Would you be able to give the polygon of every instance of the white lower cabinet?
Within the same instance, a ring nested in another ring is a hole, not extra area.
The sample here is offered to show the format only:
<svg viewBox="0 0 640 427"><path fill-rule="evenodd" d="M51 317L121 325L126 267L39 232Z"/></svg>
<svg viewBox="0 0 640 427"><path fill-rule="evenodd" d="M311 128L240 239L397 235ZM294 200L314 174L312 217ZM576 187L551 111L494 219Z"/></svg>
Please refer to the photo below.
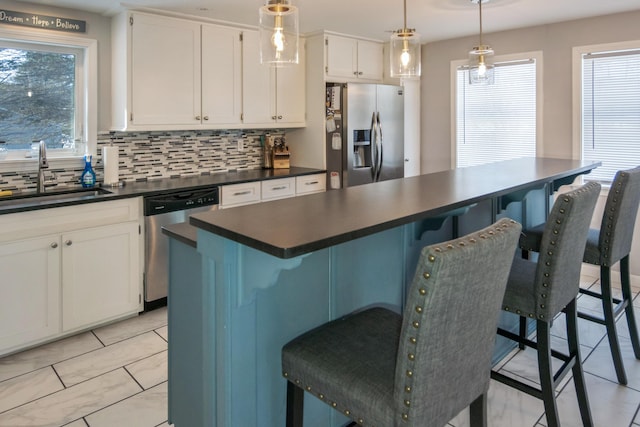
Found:
<svg viewBox="0 0 640 427"><path fill-rule="evenodd" d="M140 251L138 227L137 223L124 223L67 233L62 236L62 266L63 288L62 330L68 331L116 317L120 314L139 310L139 289L131 284L136 283L139 268L137 264L137 255Z"/></svg>
<svg viewBox="0 0 640 427"><path fill-rule="evenodd" d="M141 199L134 198L2 215L0 219L0 275L0 355L10 353L84 329L134 314L142 310L142 290Z"/></svg>
<svg viewBox="0 0 640 427"><path fill-rule="evenodd" d="M23 344L44 339L60 332L60 258L59 235L54 235L0 244L0 271L2 276L0 288L0 353L7 349L15 348Z"/></svg>
<svg viewBox="0 0 640 427"><path fill-rule="evenodd" d="M316 174L248 182L238 184L224 185L220 187L220 209L235 207L256 203L321 192L326 191L326 178L324 173Z"/></svg>

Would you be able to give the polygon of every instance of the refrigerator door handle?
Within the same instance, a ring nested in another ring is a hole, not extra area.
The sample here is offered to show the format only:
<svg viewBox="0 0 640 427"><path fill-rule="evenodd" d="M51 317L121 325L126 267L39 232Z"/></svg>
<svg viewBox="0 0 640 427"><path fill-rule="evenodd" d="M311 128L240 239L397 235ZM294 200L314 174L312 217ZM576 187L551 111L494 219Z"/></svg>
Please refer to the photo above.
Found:
<svg viewBox="0 0 640 427"><path fill-rule="evenodd" d="M375 110L372 114L372 117L370 131L370 147L371 165L371 169L372 181L375 182L376 180L378 160L377 143L377 127L376 114Z"/></svg>
<svg viewBox="0 0 640 427"><path fill-rule="evenodd" d="M379 112L376 112L376 121L378 130L378 134L376 139L377 147L377 151L376 149L378 159L378 163L376 167L376 174L375 181L379 181L382 167L383 163L383 138L382 127Z"/></svg>

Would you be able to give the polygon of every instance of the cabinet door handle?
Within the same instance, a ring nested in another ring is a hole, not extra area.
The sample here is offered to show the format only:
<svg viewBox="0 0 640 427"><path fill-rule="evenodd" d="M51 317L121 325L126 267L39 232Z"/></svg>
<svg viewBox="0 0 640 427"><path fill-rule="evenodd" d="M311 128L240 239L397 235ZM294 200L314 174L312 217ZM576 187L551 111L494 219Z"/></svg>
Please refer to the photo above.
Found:
<svg viewBox="0 0 640 427"><path fill-rule="evenodd" d="M251 194L251 190L247 190L246 191L236 192L232 194L235 196L237 196Z"/></svg>
<svg viewBox="0 0 640 427"><path fill-rule="evenodd" d="M306 182L305 185L315 185L320 183L317 181L309 181L311 182Z"/></svg>
<svg viewBox="0 0 640 427"><path fill-rule="evenodd" d="M204 116L203 120L204 119L206 121L210 120L209 119L209 117L208 116Z"/></svg>
<svg viewBox="0 0 640 427"><path fill-rule="evenodd" d="M358 75L362 75L364 73L360 71L359 73L358 71Z"/></svg>
<svg viewBox="0 0 640 427"><path fill-rule="evenodd" d="M272 116L272 120L276 120L276 116Z"/></svg>
<svg viewBox="0 0 640 427"><path fill-rule="evenodd" d="M275 191L280 190L284 190L288 187L286 186L276 186L271 189Z"/></svg>
<svg viewBox="0 0 640 427"><path fill-rule="evenodd" d="M58 246L59 245L55 242L54 242L50 244L50 246L52 249L56 249Z"/></svg>
<svg viewBox="0 0 640 427"><path fill-rule="evenodd" d="M281 116L278 116L279 121L280 120L284 117L280 115Z"/></svg>
<svg viewBox="0 0 640 427"><path fill-rule="evenodd" d="M70 240L66 240L65 243L66 246L70 246L72 245L72 241Z"/></svg>
<svg viewBox="0 0 640 427"><path fill-rule="evenodd" d="M196 120L200 121L201 120L201 116L199 115L195 117L195 121Z"/></svg>
<svg viewBox="0 0 640 427"><path fill-rule="evenodd" d="M359 72L355 71L352 73L357 76L359 74L357 73Z"/></svg>

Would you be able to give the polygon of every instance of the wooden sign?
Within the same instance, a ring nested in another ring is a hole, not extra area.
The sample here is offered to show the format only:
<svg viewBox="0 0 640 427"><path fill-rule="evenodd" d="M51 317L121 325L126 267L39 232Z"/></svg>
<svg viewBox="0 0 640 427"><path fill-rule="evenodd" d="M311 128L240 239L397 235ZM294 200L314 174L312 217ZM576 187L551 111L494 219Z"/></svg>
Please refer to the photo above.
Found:
<svg viewBox="0 0 640 427"><path fill-rule="evenodd" d="M75 32L82 33L86 32L86 21L71 19L67 18L43 15L4 10L0 10L0 24L6 24L37 28L69 32Z"/></svg>

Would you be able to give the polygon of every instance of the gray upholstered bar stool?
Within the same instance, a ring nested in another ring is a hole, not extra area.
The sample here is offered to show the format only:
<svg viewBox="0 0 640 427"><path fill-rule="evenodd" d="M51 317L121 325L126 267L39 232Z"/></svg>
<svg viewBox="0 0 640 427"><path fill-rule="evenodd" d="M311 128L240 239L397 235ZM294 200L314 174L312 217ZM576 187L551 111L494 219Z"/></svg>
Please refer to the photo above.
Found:
<svg viewBox="0 0 640 427"><path fill-rule="evenodd" d="M600 229L590 229L582 262L600 266L600 292L580 288L580 293L600 299L603 307L603 317L584 312L578 312L578 316L605 326L616 374L620 384L626 384L627 380L616 329L616 319L625 311L632 345L636 359L640 359L640 345L632 301L633 297L630 284L629 257L636 218L640 201L640 167L617 172L613 181L606 201ZM541 231L544 224L524 232L520 242L521 249L538 252L541 238ZM619 261L622 299L613 298L611 286L611 268Z"/></svg>
<svg viewBox="0 0 640 427"><path fill-rule="evenodd" d="M300 336L284 346L282 352L283 375L287 378L287 427L302 426L304 391L308 392L361 425L382 427L401 426L443 426L460 411L471 405L471 426L486 427L486 409L491 360L495 341L495 332L505 285L521 228L520 224L510 219L502 219L491 226L462 238L423 248L402 316L384 308L370 308L327 323Z"/></svg>
<svg viewBox="0 0 640 427"><path fill-rule="evenodd" d="M492 371L491 378L543 400L545 409L548 427L560 426L555 397L555 387L572 370L583 426L593 426L585 384L578 342L576 300L578 294L582 257L590 222L600 190L600 184L590 183L575 190L559 196L552 207L542 234L539 257L537 262L516 257L512 265L503 302L503 310L517 314L521 318L528 318L536 321L537 343L505 330L498 329L498 333L521 344L537 349L538 367L541 388L535 388L503 373ZM566 315L566 322L569 354L564 354L550 348L550 337L551 321L563 311ZM551 356L564 362L557 372L552 371Z"/></svg>

